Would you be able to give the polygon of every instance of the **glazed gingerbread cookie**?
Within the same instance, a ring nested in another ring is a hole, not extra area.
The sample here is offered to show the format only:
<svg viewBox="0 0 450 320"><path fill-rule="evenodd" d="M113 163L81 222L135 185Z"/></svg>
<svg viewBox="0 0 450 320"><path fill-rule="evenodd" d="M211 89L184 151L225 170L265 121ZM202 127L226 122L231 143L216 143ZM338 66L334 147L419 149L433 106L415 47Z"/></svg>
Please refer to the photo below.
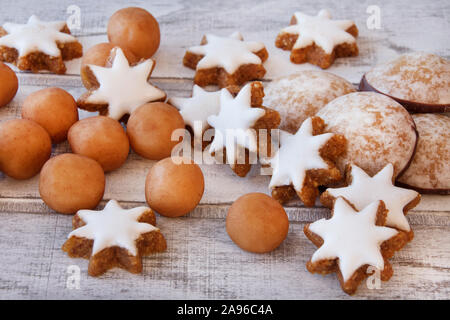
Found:
<svg viewBox="0 0 450 320"><path fill-rule="evenodd" d="M142 256L166 250L166 241L159 229L155 227L156 221L154 213L148 207L139 207L127 210L122 208L115 200L110 200L102 211L79 210L73 219L73 228L62 248L71 257L79 257L89 259L88 273L92 276L100 276L111 268L118 267L133 273L140 273L142 269Z"/></svg>
<svg viewBox="0 0 450 320"><path fill-rule="evenodd" d="M153 59L144 60L135 65L130 65L122 50L116 46L111 52L111 67L103 67L95 65L87 65L91 73L89 77L91 84L89 91L82 95L77 102L79 108L92 112L99 111L100 114L108 116L116 120L120 120L125 116L130 114L140 106L147 102L164 101L167 95L161 90L148 83L148 81L155 65Z"/></svg>
<svg viewBox="0 0 450 320"><path fill-rule="evenodd" d="M63 74L66 72L64 61L82 57L82 45L71 34L66 22L44 22L34 15L31 16L26 24L5 23L0 29L0 60L5 62L14 63L20 70L30 70L33 72L37 72L41 70L48 70L54 73Z"/></svg>
<svg viewBox="0 0 450 320"><path fill-rule="evenodd" d="M341 180L341 174L335 164L336 158L344 152L348 141L341 135L330 133L324 133L325 124L323 120L317 117L313 117L305 120L299 130L293 135L286 132L281 132L280 137L280 147L276 154L269 161L273 171L269 186L272 191L272 197L282 203L289 201L296 193L306 206L313 207L319 193L318 186L325 185Z"/></svg>
<svg viewBox="0 0 450 320"><path fill-rule="evenodd" d="M328 188L320 197L321 203L331 209L336 198L342 197L354 205L357 210L361 210L374 201L381 200L383 201L388 211L386 221L386 226L398 229L407 233L410 241L413 237L413 233L405 215L420 202L420 194L415 191L394 186L393 181L393 166L389 163L380 171L372 177L368 175L360 168L355 165L348 166L346 177L346 181L347 187L337 188Z"/></svg>
<svg viewBox="0 0 450 320"><path fill-rule="evenodd" d="M415 189L421 193L450 194L450 119L447 115L429 114L414 114L412 116L416 124L419 135L417 150L410 166L398 180L397 183L401 186Z"/></svg>
<svg viewBox="0 0 450 320"><path fill-rule="evenodd" d="M210 34L205 35L201 41L201 45L188 48L183 59L183 64L187 67L196 70L194 81L197 85L202 86L217 84L222 88L231 85L241 85L250 80L260 79L265 75L266 71L262 64L268 57L268 52L262 42L254 42L244 41L242 36L239 32L235 32L229 37L221 37Z"/></svg>
<svg viewBox="0 0 450 320"><path fill-rule="evenodd" d="M301 72L278 78L268 83L265 87L265 91L264 104L280 113L281 119L280 129L287 131L291 133L295 133L306 119L313 116L329 102L338 97L356 91L354 86L346 80L338 76L328 72L315 70L306 70Z"/></svg>
<svg viewBox="0 0 450 320"><path fill-rule="evenodd" d="M276 39L275 45L284 50L291 50L290 60L294 63L303 63L308 62L316 65L324 69L329 68L336 58L343 57L358 56L358 48L356 42L356 38L358 34L358 30L354 22L350 20L331 20L331 14L326 10L321 10L317 16L310 16L301 12L296 12L291 19L291 25L283 29L278 35Z"/></svg>
<svg viewBox="0 0 450 320"><path fill-rule="evenodd" d="M436 55L422 52L404 54L393 60L375 67L364 75L360 83L359 87L361 91L375 91L386 95L396 100L411 112L450 112L450 60L440 57Z"/></svg>
<svg viewBox="0 0 450 320"><path fill-rule="evenodd" d="M275 111L262 106L262 101L264 94L263 86L261 82L253 82L244 86L234 98L228 89L222 89L220 93L220 109L218 114L209 116L207 120L209 125L214 129L214 137L209 147L209 153L219 159L222 164L224 159L231 166L233 170L238 176L243 177L247 175L251 168L251 157L254 155L256 157L260 154L259 150L263 147L268 154L270 154L270 133L271 129L277 128L280 122L279 114ZM263 134L266 140L261 139Z"/></svg>
<svg viewBox="0 0 450 320"><path fill-rule="evenodd" d="M340 97L330 102L316 114L326 122L326 131L341 134L348 140L347 152L337 160L338 167L343 173L347 164L353 163L372 176L385 167L387 163L392 163L394 167L394 177L399 176L409 165L414 154L417 141L417 132L413 119L404 107L392 99L381 94L370 92L355 92Z"/></svg>
<svg viewBox="0 0 450 320"><path fill-rule="evenodd" d="M381 280L386 281L390 279L393 273L392 267L388 261L391 257L407 243L407 234L385 226L387 211L382 201L375 201L358 211L344 199L339 197L335 201L330 219L321 219L304 227L304 234L319 248L313 255L306 265L308 271L312 273L327 274L336 272L343 291L350 295L355 293L359 284L376 270L370 270L369 267L375 268L380 271Z"/></svg>

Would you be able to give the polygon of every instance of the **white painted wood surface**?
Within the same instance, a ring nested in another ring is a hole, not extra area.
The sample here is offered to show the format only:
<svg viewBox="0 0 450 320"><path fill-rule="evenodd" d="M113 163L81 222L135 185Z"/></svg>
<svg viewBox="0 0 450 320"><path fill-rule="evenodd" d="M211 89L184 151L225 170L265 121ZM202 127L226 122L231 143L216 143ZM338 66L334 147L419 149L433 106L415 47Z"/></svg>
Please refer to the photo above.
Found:
<svg viewBox="0 0 450 320"><path fill-rule="evenodd" d="M291 223L288 237L281 247L269 254L260 255L244 252L234 245L226 234L224 220L229 204L242 194L254 191L267 192L268 177L258 175L258 168L254 168L247 179L235 177L228 166L202 166L206 181L206 190L200 206L186 217L171 219L158 216L157 222L168 242L167 252L144 258L144 272L140 275L133 275L121 270L113 270L99 278L87 277L87 260L70 258L60 249L71 229L71 217L54 213L43 204L38 193L38 176L26 181L16 181L0 174L0 299L64 299L68 298L99 299L143 298L148 299L293 299L310 298L349 299L342 291L334 274L324 277L308 273L304 265L315 249L302 232L304 224L326 216L329 211L319 206L309 209L294 201L286 207ZM356 84L363 73L374 65L408 51L429 51L449 58L450 6L449 1L378 1L381 11L381 30L368 30L366 25L368 1L249 1L162 1L87 1L36 1L14 0L0 10L0 23L11 21L22 23L33 13L45 20L59 20L68 18L67 7L74 4L81 8L81 29L74 31L86 49L107 39L105 32L108 18L118 8L134 5L143 7L153 13L160 23L162 34L162 45L155 57L157 64L152 81L171 96L188 96L192 87L193 71L182 66L181 61L186 47L199 43L204 32L226 35L239 29L246 39L264 41L269 51L266 80L296 71L315 67L308 65L294 65L289 62L289 53L274 48L274 40L279 29L287 25L293 12L299 9L313 15L323 8L329 8L336 18L355 19L360 31L358 57L338 60L329 70L346 78ZM353 299L390 299L404 298L450 299L450 196L424 196L420 205L408 215L416 238L393 258L394 275L389 282L383 282L380 289L369 290L363 282ZM107 175L107 185L104 200L115 198L128 207L144 203L144 178L153 161L143 159L132 153L123 167ZM66 89L76 98L84 91L79 76L79 59L68 63L68 75L32 74L18 71L20 89L15 99L6 107L0 109L0 121L20 116L20 106L29 93L48 86L57 86ZM80 289L66 289L67 269L71 264L81 267ZM54 148L54 154L69 152L71 148L65 143Z"/></svg>

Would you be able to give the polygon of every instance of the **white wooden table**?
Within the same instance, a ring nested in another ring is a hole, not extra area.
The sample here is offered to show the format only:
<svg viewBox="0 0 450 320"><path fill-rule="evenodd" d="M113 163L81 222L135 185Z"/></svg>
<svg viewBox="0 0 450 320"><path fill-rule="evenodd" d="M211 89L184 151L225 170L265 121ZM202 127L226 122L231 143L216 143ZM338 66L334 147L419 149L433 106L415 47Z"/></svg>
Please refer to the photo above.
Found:
<svg viewBox="0 0 450 320"><path fill-rule="evenodd" d="M323 276L309 274L304 265L315 249L302 232L304 224L326 216L329 211L319 206L309 209L296 202L285 207L291 223L287 240L273 253L261 255L244 252L234 245L226 233L224 220L228 206L240 195L253 191L268 192L268 176L259 176L257 168L245 179L234 176L229 166L202 166L206 181L206 188L201 205L186 217L171 219L158 216L157 222L168 242L168 252L145 257L142 275L134 275L118 269L113 270L98 278L87 277L87 260L70 258L60 249L71 229L71 217L53 212L44 205L38 194L38 176L26 181L15 181L0 174L0 299L66 299L71 298L94 299L144 298L149 299L290 299L313 298L349 299L340 288L335 275ZM162 43L155 57L157 64L152 80L170 96L188 96L192 87L193 71L182 66L182 57L187 46L198 44L205 31L227 36L238 29L245 39L263 41L269 50L270 57L266 64L268 81L277 76L315 67L308 65L292 65L287 53L273 47L277 31L288 24L293 11L300 10L313 15L323 8L329 8L335 18L355 19L360 31L358 41L360 56L338 60L329 70L356 84L364 72L374 65L405 52L424 50L449 58L450 5L448 1L407 1L377 2L381 10L381 29L370 30L366 27L367 9L371 1L267 1L221 1L167 1L163 0L141 1L42 0L34 3L24 0L14 0L3 6L0 12L0 24L9 21L24 23L32 13L46 20L66 20L68 6L75 4L81 9L81 29L74 31L86 49L96 43L106 41L106 25L109 17L119 8L133 5L144 7L155 15L161 25ZM383 282L380 289L369 290L364 282L353 298L388 299L405 298L450 299L450 196L424 196L422 202L408 216L415 233L415 239L393 257L394 277L388 282ZM124 166L108 175L104 200L116 199L126 206L135 206L144 204L144 178L153 163L132 153ZM0 120L19 117L21 105L27 95L36 90L49 86L58 86L67 90L77 98L84 91L78 72L80 60L68 63L68 75L34 74L19 72L20 88L16 98L6 107L0 109ZM71 264L81 268L80 289L67 289L68 268ZM65 143L54 147L53 154L69 152L71 148Z"/></svg>

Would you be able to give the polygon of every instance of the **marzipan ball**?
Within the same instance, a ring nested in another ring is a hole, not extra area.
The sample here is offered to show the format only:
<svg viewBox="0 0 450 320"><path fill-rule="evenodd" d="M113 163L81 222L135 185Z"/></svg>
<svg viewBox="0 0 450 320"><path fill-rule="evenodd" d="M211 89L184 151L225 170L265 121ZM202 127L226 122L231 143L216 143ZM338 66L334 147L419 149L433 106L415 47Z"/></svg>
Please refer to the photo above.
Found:
<svg viewBox="0 0 450 320"><path fill-rule="evenodd" d="M6 105L13 99L17 92L18 88L18 80L16 75L13 70L4 63L0 62L0 108Z"/></svg>
<svg viewBox="0 0 450 320"><path fill-rule="evenodd" d="M251 252L258 253L266 253L274 250L282 243L288 234L289 224L287 215L283 207L275 200L266 194L260 193L249 193L237 199L229 208L226 220L226 230L233 242L238 245L241 249Z"/></svg>
<svg viewBox="0 0 450 320"><path fill-rule="evenodd" d="M114 170L120 167L127 159L129 152L129 140L124 130L118 121L105 116L95 116L78 121L69 129L68 140L71 148L74 153L84 155L97 161L103 168L105 172Z"/></svg>
<svg viewBox="0 0 450 320"><path fill-rule="evenodd" d="M32 120L41 125L49 134L53 143L59 143L65 141L67 137L67 133L69 129L78 119L78 110L76 102L70 93L60 88L50 87L32 93L26 98L22 107L22 118Z"/></svg>
<svg viewBox="0 0 450 320"><path fill-rule="evenodd" d="M94 65L103 67L107 67L112 62L113 58L111 55L111 51L115 46L110 43L100 43L95 45L89 49L84 54L82 59L80 73L83 84L87 89L91 89L93 81L89 81L94 77L93 73L88 71L87 64ZM140 59L135 56L130 50L126 48L121 48L130 65L136 64Z"/></svg>
<svg viewBox="0 0 450 320"><path fill-rule="evenodd" d="M152 167L147 176L145 186L145 193L147 202L150 207L161 215L169 217L178 217L186 214L191 211L197 206L201 199L204 191L204 179L203 174L199 166L189 160L175 157L173 162L172 158L167 158L158 162Z"/></svg>
<svg viewBox="0 0 450 320"><path fill-rule="evenodd" d="M171 141L173 131L177 129L184 129L185 125L182 116L176 108L168 104L159 102L149 103L143 105L138 108L131 114L127 124L127 132L132 149L142 157L154 160L160 160L170 156L174 146L178 144L181 140Z"/></svg>
<svg viewBox="0 0 450 320"><path fill-rule="evenodd" d="M141 8L133 7L129 7L116 11L111 17L108 22L107 31L109 41L113 44L121 47L130 49L137 57L147 59L153 56L160 44L160 34L159 25L156 19L148 12Z"/></svg>
<svg viewBox="0 0 450 320"><path fill-rule="evenodd" d="M0 123L0 171L13 178L18 179L28 179L39 173L45 162L50 158L51 152L51 140L46 130L35 122L23 119L14 119Z"/></svg>
<svg viewBox="0 0 450 320"><path fill-rule="evenodd" d="M71 154L67 153L54 157L47 161L41 171L39 185L39 190L42 200L52 209L58 212L68 214L72 214L82 209L94 209L99 203L103 197L105 186L105 176L102 168L96 161L81 155Z"/></svg>

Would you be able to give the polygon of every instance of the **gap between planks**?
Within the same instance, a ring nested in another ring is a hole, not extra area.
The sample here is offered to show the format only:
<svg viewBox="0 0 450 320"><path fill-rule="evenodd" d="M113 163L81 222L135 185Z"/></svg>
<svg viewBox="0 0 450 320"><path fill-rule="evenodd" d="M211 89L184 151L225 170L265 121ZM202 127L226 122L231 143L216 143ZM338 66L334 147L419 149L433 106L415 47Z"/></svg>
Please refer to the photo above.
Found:
<svg viewBox="0 0 450 320"><path fill-rule="evenodd" d="M41 214L50 214L61 215L47 207L41 199L33 198L0 198L0 215L4 213L18 213ZM419 210L415 211L410 211L407 216L411 225L442 226L450 227L450 221L448 212L442 211L432 211ZM285 206L284 208L288 216L290 222L297 222L304 223L313 222L322 218L329 218L330 210L324 207L315 207L311 208L291 206ZM185 216L189 218L212 219L225 219L231 203L224 203L220 204L199 204L193 211ZM129 208L146 205L146 203L137 201L118 201L125 208ZM102 200L98 207L101 208L105 206L107 200Z"/></svg>

